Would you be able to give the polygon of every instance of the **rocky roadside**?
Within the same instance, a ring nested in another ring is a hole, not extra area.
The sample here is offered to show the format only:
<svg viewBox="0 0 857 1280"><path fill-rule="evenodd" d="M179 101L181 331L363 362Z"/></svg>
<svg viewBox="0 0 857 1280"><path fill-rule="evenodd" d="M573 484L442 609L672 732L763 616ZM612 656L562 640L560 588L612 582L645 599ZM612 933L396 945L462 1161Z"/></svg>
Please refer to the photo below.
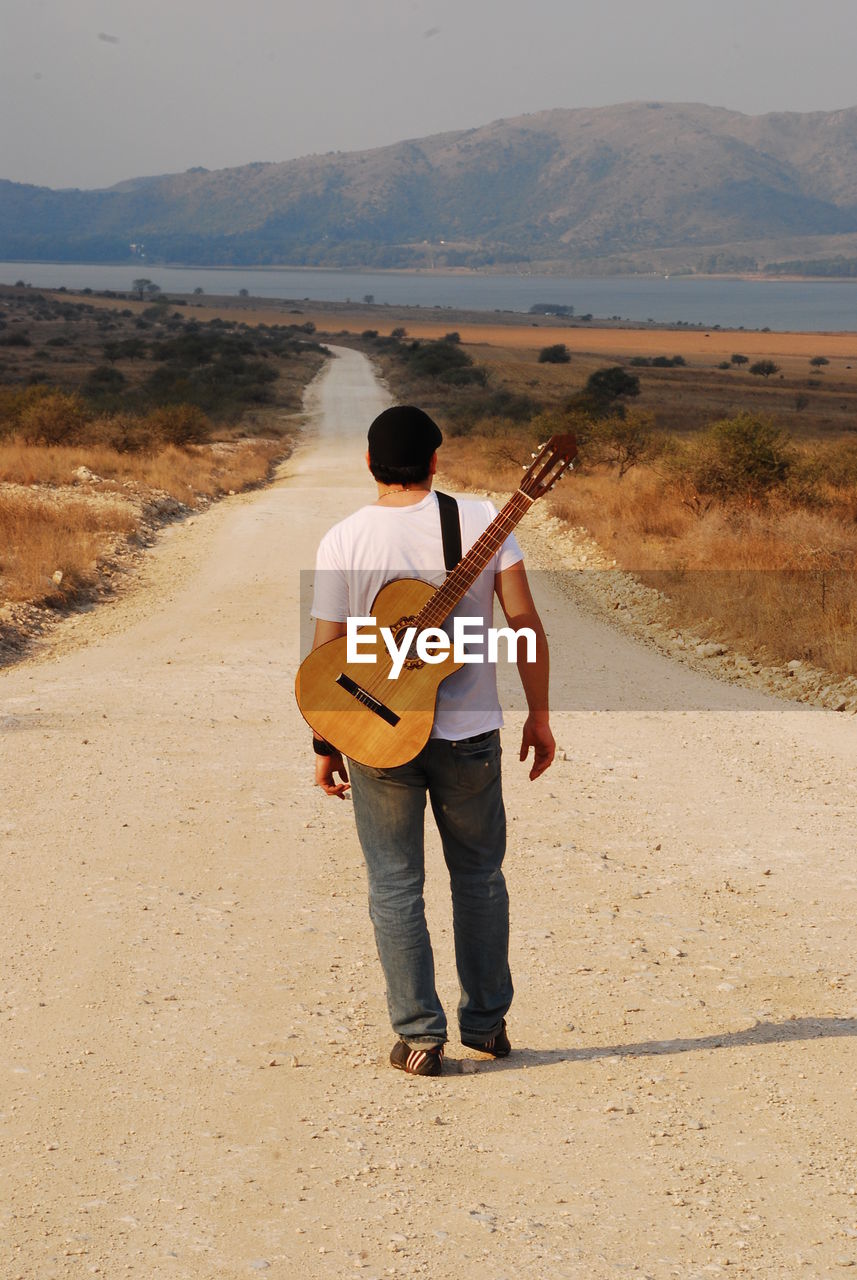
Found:
<svg viewBox="0 0 857 1280"><path fill-rule="evenodd" d="M74 472L74 484L61 486L1 484L0 492L37 494L40 501L60 506L71 501L125 507L135 526L133 534L106 534L90 581L70 594L63 591L63 573L59 568L51 575L57 594L40 603L21 601L0 601L0 668L19 660L64 617L76 612L87 612L99 601L112 597L133 574L146 548L152 545L159 530L166 525L196 513L210 505L210 498L198 498L193 508L164 492L129 481L118 484L104 480L83 465Z"/></svg>

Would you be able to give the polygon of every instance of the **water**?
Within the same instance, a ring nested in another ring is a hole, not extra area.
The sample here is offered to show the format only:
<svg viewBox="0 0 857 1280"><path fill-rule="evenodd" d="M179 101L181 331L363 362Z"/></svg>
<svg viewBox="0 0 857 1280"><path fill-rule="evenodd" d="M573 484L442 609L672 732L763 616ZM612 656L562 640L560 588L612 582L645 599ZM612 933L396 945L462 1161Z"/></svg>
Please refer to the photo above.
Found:
<svg viewBox="0 0 857 1280"><path fill-rule="evenodd" d="M269 269L217 269L150 266L144 263L127 266L0 262L0 281L11 284L21 279L33 286L130 290L135 277L146 276L166 292L189 293L200 287L206 294L237 295L243 287L253 296L279 299L359 302L371 294L377 303L466 310L527 312L534 303L560 303L573 306L577 315L589 312L596 317L667 323L680 321L712 327L809 331L857 331L857 281L796 281L641 277L567 278L526 275L433 275L420 273Z"/></svg>

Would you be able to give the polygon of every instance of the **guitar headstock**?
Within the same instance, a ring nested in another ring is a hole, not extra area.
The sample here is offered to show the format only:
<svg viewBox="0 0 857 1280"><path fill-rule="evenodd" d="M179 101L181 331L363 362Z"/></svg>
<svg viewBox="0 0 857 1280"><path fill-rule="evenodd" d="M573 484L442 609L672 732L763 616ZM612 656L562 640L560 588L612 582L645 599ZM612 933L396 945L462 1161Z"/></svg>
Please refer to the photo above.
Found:
<svg viewBox="0 0 857 1280"><path fill-rule="evenodd" d="M553 436L533 454L533 461L529 466L519 486L520 490L533 499L538 498L546 494L567 471L571 469L578 454L576 437L571 433Z"/></svg>

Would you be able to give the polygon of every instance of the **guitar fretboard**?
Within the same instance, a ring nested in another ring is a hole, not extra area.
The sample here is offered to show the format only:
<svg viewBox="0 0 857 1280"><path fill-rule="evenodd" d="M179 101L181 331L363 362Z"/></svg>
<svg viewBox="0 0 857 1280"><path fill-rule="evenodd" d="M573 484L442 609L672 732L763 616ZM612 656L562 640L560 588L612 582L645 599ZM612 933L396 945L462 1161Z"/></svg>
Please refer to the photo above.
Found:
<svg viewBox="0 0 857 1280"><path fill-rule="evenodd" d="M418 630L440 627L471 586L535 500L519 489L510 499L423 608L415 620Z"/></svg>

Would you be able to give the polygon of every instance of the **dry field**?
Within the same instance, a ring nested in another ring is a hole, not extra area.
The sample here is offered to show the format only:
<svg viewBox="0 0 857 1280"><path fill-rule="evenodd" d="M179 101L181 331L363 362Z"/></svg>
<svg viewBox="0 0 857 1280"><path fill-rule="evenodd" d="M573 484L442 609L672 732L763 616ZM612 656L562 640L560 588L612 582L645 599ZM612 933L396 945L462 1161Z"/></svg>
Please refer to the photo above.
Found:
<svg viewBox="0 0 857 1280"><path fill-rule="evenodd" d="M794 441L805 471L821 451L852 450L857 419L857 334L792 334L712 330L569 326L548 318L521 324L503 317L486 324L443 311L434 316L419 309L193 298L184 314L256 325L310 324L342 344L373 328L383 335L404 327L409 338L437 339L455 327L465 349L488 374L488 388L526 396L553 415L604 364L620 363L640 377L641 393L634 406L649 415L656 431L674 439L689 438L713 421L744 411L771 418ZM590 466L552 503L558 516L593 535L609 558L663 591L672 621L776 661L807 660L841 674L857 672L857 608L853 573L857 548L857 495L850 463L837 482L816 482L812 502L783 497L761 503L700 503L655 459L618 479L613 469ZM452 421L442 462L450 481L464 487L500 489L514 485L516 473L507 459L532 447L532 432L527 423L477 422L472 435L456 438ZM204 482L183 473L202 462L176 454L162 460L138 459L132 464L149 472L132 478L182 498ZM445 389L397 379L394 366L384 366L399 397L426 403L443 420ZM538 362L540 348L558 342L566 343L572 358L565 366ZM96 313L119 306L137 317L147 304L90 297L86 300ZM686 364L677 368L631 367L634 358L680 355ZM132 463L85 462L109 485L129 478L115 469ZM780 367L770 379L750 375L747 364L765 357ZM71 455L55 464L73 472L82 462ZM744 367L730 364L735 353L748 357ZM808 363L820 355L829 362L819 370ZM220 488L242 488L244 483L219 480Z"/></svg>
<svg viewBox="0 0 857 1280"><path fill-rule="evenodd" d="M45 607L56 610L96 596L128 568L158 526L231 493L262 484L291 449L303 388L323 363L323 354L302 347L303 340L282 329L248 338L232 326L191 325L170 306L154 316L149 306L96 307L87 299L24 289L1 289L0 294L0 649L14 657L28 632L43 625Z"/></svg>
<svg viewBox="0 0 857 1280"><path fill-rule="evenodd" d="M237 492L266 481L274 464L286 454L282 442L258 439L182 448L169 446L148 454L122 453L102 446L42 447L15 441L0 444L0 604L22 603L62 606L87 597L104 585L105 571L127 561L148 538L155 526L205 505L224 494Z"/></svg>

